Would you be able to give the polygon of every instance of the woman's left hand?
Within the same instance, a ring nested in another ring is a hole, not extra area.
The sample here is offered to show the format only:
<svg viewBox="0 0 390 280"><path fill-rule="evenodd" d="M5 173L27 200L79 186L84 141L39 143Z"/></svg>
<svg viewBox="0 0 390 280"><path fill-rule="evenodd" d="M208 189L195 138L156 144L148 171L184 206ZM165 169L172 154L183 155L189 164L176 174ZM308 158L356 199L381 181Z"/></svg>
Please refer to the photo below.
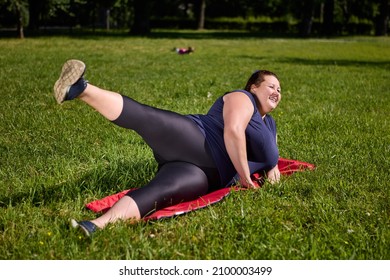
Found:
<svg viewBox="0 0 390 280"><path fill-rule="evenodd" d="M258 188L259 186L254 183L251 178L247 179L240 178L239 184L240 182L240 184L243 188L254 189Z"/></svg>
<svg viewBox="0 0 390 280"><path fill-rule="evenodd" d="M280 172L278 168L278 165L276 165L276 166L267 172L267 176L268 180L271 184L278 183L280 179Z"/></svg>

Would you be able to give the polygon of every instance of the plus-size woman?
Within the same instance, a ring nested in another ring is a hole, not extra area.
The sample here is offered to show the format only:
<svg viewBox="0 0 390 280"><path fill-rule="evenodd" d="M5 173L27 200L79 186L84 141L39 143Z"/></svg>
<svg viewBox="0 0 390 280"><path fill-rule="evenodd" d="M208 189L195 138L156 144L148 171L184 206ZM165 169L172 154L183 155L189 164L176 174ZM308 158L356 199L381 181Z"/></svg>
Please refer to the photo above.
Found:
<svg viewBox="0 0 390 280"><path fill-rule="evenodd" d="M86 103L114 124L137 132L152 150L158 165L158 170L152 180L144 186L129 193L123 197L108 211L96 219L81 221L72 220L72 226L81 228L88 236L98 229L104 228L107 224L120 220L132 219L137 220L148 215L157 210L185 201L193 200L214 190L225 187L237 180L243 187L255 187L250 174L261 169L271 183L279 181L280 175L277 165L279 156L276 140L276 125L269 113L277 107L281 99L281 87L276 74L266 70L259 70L252 74L243 89L230 91L219 97L206 114L184 115L142 104L124 95L97 87L83 79L86 67L81 60L69 60L64 64L59 78L54 86L54 94L58 103L78 99Z"/></svg>

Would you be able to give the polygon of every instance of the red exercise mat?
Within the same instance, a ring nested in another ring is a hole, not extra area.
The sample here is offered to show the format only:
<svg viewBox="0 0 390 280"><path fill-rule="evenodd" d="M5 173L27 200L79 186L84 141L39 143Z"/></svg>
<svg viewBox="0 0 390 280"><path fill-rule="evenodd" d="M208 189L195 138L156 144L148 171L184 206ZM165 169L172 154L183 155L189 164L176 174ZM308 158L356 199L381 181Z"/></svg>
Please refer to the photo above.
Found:
<svg viewBox="0 0 390 280"><path fill-rule="evenodd" d="M226 187L207 194L195 200L181 203L159 210L145 217L144 220L165 218L183 214L192 211L203 208L220 201L232 191L238 188L230 187ZM279 158L278 165L281 175L291 175L292 173L307 170L312 170L316 167L312 164L300 161L281 158ZM111 208L113 204L126 194L130 190L125 190L123 191L86 204L87 208L95 212L104 212ZM254 173L252 176L256 181L262 177L262 175L258 173Z"/></svg>

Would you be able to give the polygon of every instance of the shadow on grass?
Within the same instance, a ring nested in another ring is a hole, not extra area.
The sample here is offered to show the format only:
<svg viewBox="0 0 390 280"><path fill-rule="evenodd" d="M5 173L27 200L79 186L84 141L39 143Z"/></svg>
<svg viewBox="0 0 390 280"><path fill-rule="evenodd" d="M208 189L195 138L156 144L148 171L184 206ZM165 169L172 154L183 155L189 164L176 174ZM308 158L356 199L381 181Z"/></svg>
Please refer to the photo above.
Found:
<svg viewBox="0 0 390 280"><path fill-rule="evenodd" d="M351 60L341 59L315 59L293 58L285 58L281 57L279 58L275 58L274 61L280 63L292 64L313 66L317 65L326 66L356 66L361 67L359 66L370 67L380 67L386 69L390 69L390 60L378 61ZM261 60L266 57L262 57L242 55L238 58L256 60Z"/></svg>
<svg viewBox="0 0 390 280"><path fill-rule="evenodd" d="M145 164L133 163L126 165L113 165L112 167L100 168L90 171L75 179L51 185L39 185L28 188L26 192L21 192L11 195L4 193L0 194L0 208L6 208L12 206L16 206L23 203L27 203L33 207L52 204L61 201L73 201L77 198L81 197L94 196L98 199L108 195L132 188L139 187L145 184L148 176L154 174L153 166L145 168Z"/></svg>

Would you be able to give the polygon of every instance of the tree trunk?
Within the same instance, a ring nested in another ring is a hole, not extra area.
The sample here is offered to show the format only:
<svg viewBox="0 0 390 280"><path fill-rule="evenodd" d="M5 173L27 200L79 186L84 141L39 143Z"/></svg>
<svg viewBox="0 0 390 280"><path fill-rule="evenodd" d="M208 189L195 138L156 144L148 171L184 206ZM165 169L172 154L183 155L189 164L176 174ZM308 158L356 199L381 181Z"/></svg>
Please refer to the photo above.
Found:
<svg viewBox="0 0 390 280"><path fill-rule="evenodd" d="M382 0L380 1L379 10L379 14L376 18L375 27L375 35L380 36L385 36L388 34L389 14L389 9L390 3L389 5L390 0Z"/></svg>
<svg viewBox="0 0 390 280"><path fill-rule="evenodd" d="M202 30L204 29L205 21L206 2L206 1L207 0L200 0L199 7L198 25L198 30Z"/></svg>
<svg viewBox="0 0 390 280"><path fill-rule="evenodd" d="M150 33L150 0L134 0L134 22L131 29L131 33L137 35L146 35Z"/></svg>
<svg viewBox="0 0 390 280"><path fill-rule="evenodd" d="M17 5L17 15L18 19L17 26L17 30L18 36L20 39L24 39L24 35L23 22L23 13L22 9L20 5Z"/></svg>

